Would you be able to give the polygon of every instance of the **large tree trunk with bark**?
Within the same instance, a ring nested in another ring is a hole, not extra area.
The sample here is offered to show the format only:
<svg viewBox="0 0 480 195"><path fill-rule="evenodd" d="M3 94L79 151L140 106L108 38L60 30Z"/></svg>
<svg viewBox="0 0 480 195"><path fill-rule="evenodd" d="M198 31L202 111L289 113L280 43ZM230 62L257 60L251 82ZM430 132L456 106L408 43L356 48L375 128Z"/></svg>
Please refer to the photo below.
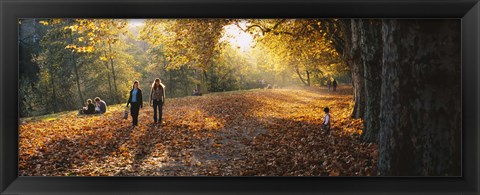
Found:
<svg viewBox="0 0 480 195"><path fill-rule="evenodd" d="M352 83L354 87L354 103L355 101L354 109L352 115L353 118L363 118L365 110L365 93L364 88L365 84L364 79L364 69L361 56L361 50L359 42L360 35L359 24L361 21L361 19L351 19L350 28L351 26L351 33L349 49L349 59L352 72Z"/></svg>
<svg viewBox="0 0 480 195"><path fill-rule="evenodd" d="M365 111L363 119L364 119L364 129L362 133L363 141L370 142L377 142L380 123L379 119L380 109L381 81L382 57L383 52L382 31L381 20L370 19L364 20L359 21L361 58L363 63L364 73Z"/></svg>
<svg viewBox="0 0 480 195"><path fill-rule="evenodd" d="M378 170L380 175L416 175L429 176L452 175L460 176L461 172L461 147L460 143L461 109L461 85L460 20L382 20L383 46L383 60L379 141L379 159Z"/></svg>

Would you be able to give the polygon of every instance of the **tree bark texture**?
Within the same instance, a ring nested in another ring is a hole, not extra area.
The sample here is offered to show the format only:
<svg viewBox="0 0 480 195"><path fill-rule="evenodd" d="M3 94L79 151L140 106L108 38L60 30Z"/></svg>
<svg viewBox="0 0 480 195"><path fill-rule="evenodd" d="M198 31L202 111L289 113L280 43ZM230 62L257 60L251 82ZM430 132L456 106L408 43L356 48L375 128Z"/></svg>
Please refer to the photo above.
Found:
<svg viewBox="0 0 480 195"><path fill-rule="evenodd" d="M352 115L353 118L363 118L365 110L365 90L364 85L365 87L364 74L364 69L361 56L360 39L360 31L359 24L361 23L361 19L351 19L351 43L349 53L349 57L351 66L352 74L352 81L354 88L354 103L355 101L354 109Z"/></svg>
<svg viewBox="0 0 480 195"><path fill-rule="evenodd" d="M359 21L360 40L361 60L363 64L364 74L365 109L364 117L364 128L362 134L363 141L370 142L378 142L378 134L380 125L379 116L380 112L381 80L382 59L383 49L381 20L375 19L367 19Z"/></svg>
<svg viewBox="0 0 480 195"><path fill-rule="evenodd" d="M461 77L460 20L402 20L388 19L382 21L383 57L379 143L379 162L378 167L379 175L446 176L454 175L459 176L461 169Z"/></svg>
<svg viewBox="0 0 480 195"><path fill-rule="evenodd" d="M113 59L112 57L108 57L110 58L111 69L113 78L113 84L115 92L115 96L114 97L113 96L115 103L119 103L121 101L119 101L117 85L116 78L116 72L115 72ZM111 55L113 53L111 44L109 42L109 49Z"/></svg>

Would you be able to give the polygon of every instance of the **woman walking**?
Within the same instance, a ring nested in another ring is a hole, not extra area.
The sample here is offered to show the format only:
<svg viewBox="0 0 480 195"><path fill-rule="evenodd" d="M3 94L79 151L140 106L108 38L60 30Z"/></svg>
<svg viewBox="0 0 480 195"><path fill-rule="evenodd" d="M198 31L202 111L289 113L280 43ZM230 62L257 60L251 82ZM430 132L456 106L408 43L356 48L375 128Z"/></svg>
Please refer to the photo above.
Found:
<svg viewBox="0 0 480 195"><path fill-rule="evenodd" d="M131 92L130 90L130 95L127 104L127 108L131 103L131 107L130 110L132 118L132 122L134 127L138 125L138 121L139 109L142 108L143 108L143 104L142 91L139 87L139 81L134 81L134 82Z"/></svg>
<svg viewBox="0 0 480 195"><path fill-rule="evenodd" d="M163 107L165 100L165 87L161 82L160 78L156 78L152 84L152 86L150 96L150 106L152 106L154 111L154 123L157 123L161 125L162 121ZM158 111L158 120L157 117L157 109Z"/></svg>

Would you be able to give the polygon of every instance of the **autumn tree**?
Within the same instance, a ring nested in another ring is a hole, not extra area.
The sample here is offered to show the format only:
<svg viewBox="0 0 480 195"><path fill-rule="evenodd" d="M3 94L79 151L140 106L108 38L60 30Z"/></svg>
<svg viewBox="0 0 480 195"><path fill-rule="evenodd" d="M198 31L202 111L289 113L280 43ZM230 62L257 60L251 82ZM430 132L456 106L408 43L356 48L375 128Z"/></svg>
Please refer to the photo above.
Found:
<svg viewBox="0 0 480 195"><path fill-rule="evenodd" d="M33 54L31 59L25 60L38 64L39 69L32 74L39 76L38 85L26 80L22 86L32 86L31 91L37 91L38 96L29 100L29 102L42 102L45 107L39 106L35 108L40 112L55 112L77 108L84 105L86 97L93 98L99 96L111 103L118 102L118 99L126 96L122 91L126 91L127 85L115 83L118 78L124 81L132 80L129 76L133 77L137 75L133 69L136 63L127 51L130 47L125 41L128 35L124 29L126 24L125 20L64 19L63 19L38 19L35 23L43 28L43 33L37 37L39 54ZM104 90L107 81L110 87L110 93ZM22 47L20 51L24 52L28 48ZM110 82L110 74L114 81ZM117 91L112 89L120 89Z"/></svg>
<svg viewBox="0 0 480 195"><path fill-rule="evenodd" d="M245 30L256 34L257 40L276 53L282 60L288 62L287 66L294 70L300 81L306 86L310 86L313 77L324 78L333 73L331 68L326 67L338 65L334 70L341 70L343 64L337 51L334 47L333 42L323 28L318 27L323 24L323 20L303 19L276 19L274 20L249 20L250 23Z"/></svg>
<svg viewBox="0 0 480 195"><path fill-rule="evenodd" d="M71 34L67 33L64 29L67 28L67 23L63 20L50 20L46 21L38 21L44 25L48 25L45 35L41 37L40 44L42 52L35 56L33 60L35 63L39 64L39 73L40 79L38 87L42 94L44 94L41 100L44 100L44 105L49 105L44 108L46 112L57 112L61 110L72 108L72 102L68 100L67 96L72 96L71 92L72 86L72 82L75 82L74 71L74 66L72 66L72 55L70 50L65 49L69 44L71 40ZM50 104L46 102L51 102Z"/></svg>

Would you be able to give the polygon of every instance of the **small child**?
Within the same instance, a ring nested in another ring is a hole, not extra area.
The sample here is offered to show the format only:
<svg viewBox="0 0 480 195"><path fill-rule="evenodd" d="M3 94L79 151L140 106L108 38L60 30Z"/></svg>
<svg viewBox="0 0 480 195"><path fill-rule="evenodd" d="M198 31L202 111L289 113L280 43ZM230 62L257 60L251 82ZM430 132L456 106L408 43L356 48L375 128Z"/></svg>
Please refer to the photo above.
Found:
<svg viewBox="0 0 480 195"><path fill-rule="evenodd" d="M330 108L326 107L324 109L325 114L324 119L322 125L322 129L326 131L328 134L330 131L330 118L329 109Z"/></svg>

